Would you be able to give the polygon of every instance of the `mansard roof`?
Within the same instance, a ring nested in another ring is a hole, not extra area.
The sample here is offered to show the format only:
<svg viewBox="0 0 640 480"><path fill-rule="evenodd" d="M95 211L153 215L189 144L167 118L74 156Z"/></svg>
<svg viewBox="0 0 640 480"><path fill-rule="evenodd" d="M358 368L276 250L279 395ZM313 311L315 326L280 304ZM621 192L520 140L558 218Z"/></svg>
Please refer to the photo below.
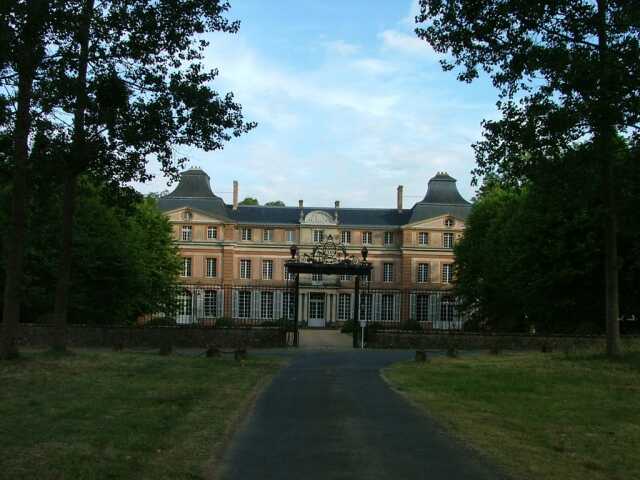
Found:
<svg viewBox="0 0 640 480"><path fill-rule="evenodd" d="M227 207L222 199L214 194L210 185L210 177L202 170L194 168L182 173L178 185L171 193L159 199L159 208L163 211L167 211L187 207L204 212L219 218L228 218Z"/></svg>
<svg viewBox="0 0 640 480"><path fill-rule="evenodd" d="M471 203L465 200L460 194L456 185L456 180L445 172L439 172L429 180L427 192L423 200L415 204L411 210L411 215L408 223L415 223L426 219L448 214L461 219L466 219L471 209Z"/></svg>
<svg viewBox="0 0 640 480"><path fill-rule="evenodd" d="M191 169L182 173L178 186L169 194L159 199L159 207L163 212L188 207L219 218L226 219L239 224L281 225L296 225L301 223L301 210L297 207L240 206L235 210L212 192L209 175L199 169ZM415 204L411 209L337 208L338 224L344 226L375 227L397 227L444 215L451 215L465 220L472 206L459 193L456 186L456 180L445 173L439 173L429 181L427 192L423 200ZM312 207L303 207L302 218L314 211L325 212L331 218L335 218L336 208Z"/></svg>

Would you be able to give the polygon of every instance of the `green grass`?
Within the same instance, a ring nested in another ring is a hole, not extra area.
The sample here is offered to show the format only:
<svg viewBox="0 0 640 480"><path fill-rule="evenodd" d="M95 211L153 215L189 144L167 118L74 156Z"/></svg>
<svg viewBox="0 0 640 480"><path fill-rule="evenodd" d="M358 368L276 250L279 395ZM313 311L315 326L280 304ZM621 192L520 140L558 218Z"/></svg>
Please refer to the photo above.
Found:
<svg viewBox="0 0 640 480"><path fill-rule="evenodd" d="M536 353L451 359L439 358L425 364L403 363L389 367L384 373L386 379L396 388L432 415L457 436L469 443L516 478L577 480L590 479L640 479L640 348L619 361L608 361L601 355L585 352L570 355Z"/></svg>
<svg viewBox="0 0 640 480"><path fill-rule="evenodd" d="M233 360L196 358L138 353L87 352L61 357L43 353L29 354L17 361L0 363L0 479L102 479L130 478L149 479L193 479L210 477L215 467L215 459L233 422L249 404L257 387L275 373L281 364L277 360L251 359L241 364Z"/></svg>

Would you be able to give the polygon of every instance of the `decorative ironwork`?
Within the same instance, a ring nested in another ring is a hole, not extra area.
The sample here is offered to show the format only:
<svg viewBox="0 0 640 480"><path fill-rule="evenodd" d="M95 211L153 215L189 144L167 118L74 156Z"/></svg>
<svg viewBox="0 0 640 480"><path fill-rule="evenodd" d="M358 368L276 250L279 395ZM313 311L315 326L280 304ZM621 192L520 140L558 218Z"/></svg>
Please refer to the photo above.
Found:
<svg viewBox="0 0 640 480"><path fill-rule="evenodd" d="M349 255L345 246L341 243L336 243L330 234L324 242L315 246L310 254L305 253L300 260L302 262L327 265L338 264L358 265L366 261L366 258L362 261L353 255Z"/></svg>

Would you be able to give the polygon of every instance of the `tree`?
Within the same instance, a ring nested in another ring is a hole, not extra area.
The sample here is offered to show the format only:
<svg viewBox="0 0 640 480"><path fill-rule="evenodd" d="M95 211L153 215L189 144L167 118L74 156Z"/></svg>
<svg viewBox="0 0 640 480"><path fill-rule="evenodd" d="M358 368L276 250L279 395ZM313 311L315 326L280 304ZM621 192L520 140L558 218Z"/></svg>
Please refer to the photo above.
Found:
<svg viewBox="0 0 640 480"><path fill-rule="evenodd" d="M283 201L277 200L276 201L272 201L268 202L265 203L265 206L272 207L284 207L285 205Z"/></svg>
<svg viewBox="0 0 640 480"><path fill-rule="evenodd" d="M49 2L45 0L33 0L28 2L12 1L3 1L0 10L0 76L4 91L0 98L1 104L0 127L11 131L12 141L10 154L13 158L12 210L9 219L10 228L6 253L6 273L3 308L2 338L0 340L0 359L14 358L19 354L15 341L16 330L19 320L22 290L26 205L28 198L28 172L30 160L29 143L33 120L32 112L35 77L44 56L44 38L46 34L47 26L45 21L49 14ZM15 113L11 111L11 102L15 102ZM9 92L6 97L4 92Z"/></svg>
<svg viewBox="0 0 640 480"><path fill-rule="evenodd" d="M539 162L549 159L560 159L575 142L588 138L593 143L600 168L597 177L603 205L601 223L604 230L604 277L606 308L607 353L611 356L620 356L618 282L618 215L614 185L614 155L617 135L628 137L637 136L640 111L637 100L640 95L640 4L631 0L577 0L554 2L540 0L525 2L514 0L483 0L472 2L461 0L421 0L416 33L438 52L450 56L441 62L445 71L460 67L457 79L470 83L483 71L491 77L500 94L498 106L502 113L502 119L484 122L484 139L474 146L478 166L474 171L475 177L496 172L506 183L519 184L526 180Z"/></svg>
<svg viewBox="0 0 640 480"><path fill-rule="evenodd" d="M255 206L259 205L259 203L257 199L252 197L247 197L240 202L239 201L239 205Z"/></svg>
<svg viewBox="0 0 640 480"><path fill-rule="evenodd" d="M63 155L64 191L61 258L56 290L55 309L56 327L51 346L57 350L65 350L65 329L69 297L76 182L81 174L88 171L111 181L145 180L149 178L146 168L147 159L152 156L158 159L165 174L175 176L187 159L175 156L175 147L182 145L194 146L209 151L223 148L225 142L252 129L256 124L244 122L240 105L234 102L232 93L222 97L209 86L217 75L217 70L206 70L201 61L208 43L201 35L212 31L236 33L240 22L230 22L224 16L231 6L225 1L194 0L110 0L94 5L94 0L66 1L66 18L73 19L55 40L57 60L47 73L50 80L48 102L63 113L62 118L73 117L73 123L57 122L55 126L61 135L69 139L68 149Z"/></svg>

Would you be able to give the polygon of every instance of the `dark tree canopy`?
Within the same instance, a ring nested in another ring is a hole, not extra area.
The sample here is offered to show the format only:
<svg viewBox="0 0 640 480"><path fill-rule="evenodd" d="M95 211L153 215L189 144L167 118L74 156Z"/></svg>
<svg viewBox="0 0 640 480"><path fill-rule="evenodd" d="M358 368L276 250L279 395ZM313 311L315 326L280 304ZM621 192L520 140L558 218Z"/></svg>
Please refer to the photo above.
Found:
<svg viewBox="0 0 640 480"><path fill-rule="evenodd" d="M285 205L285 203L284 202L280 200L275 200L277 201L273 201L267 202L266 201L265 206L276 207L284 207Z"/></svg>
<svg viewBox="0 0 640 480"><path fill-rule="evenodd" d="M259 205L259 203L257 199L252 197L247 197L240 202L239 201L239 205L243 205L252 206Z"/></svg>

